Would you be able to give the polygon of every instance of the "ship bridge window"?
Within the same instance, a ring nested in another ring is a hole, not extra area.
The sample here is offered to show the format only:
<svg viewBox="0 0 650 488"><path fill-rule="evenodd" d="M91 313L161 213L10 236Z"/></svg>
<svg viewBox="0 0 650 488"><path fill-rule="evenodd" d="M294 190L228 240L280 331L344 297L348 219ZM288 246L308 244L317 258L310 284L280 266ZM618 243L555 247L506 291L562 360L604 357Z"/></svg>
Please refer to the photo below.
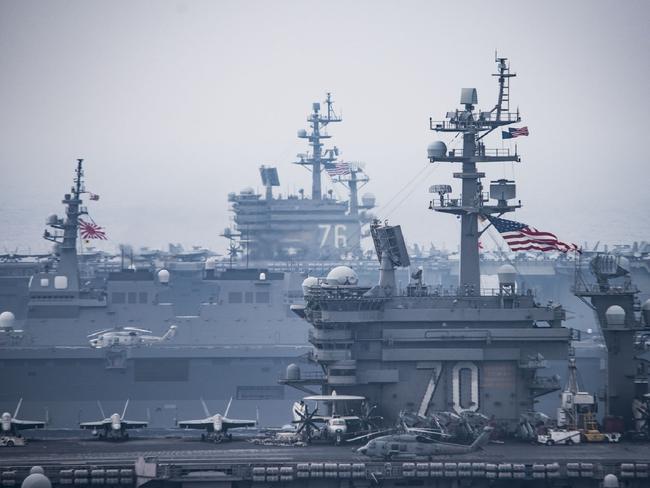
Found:
<svg viewBox="0 0 650 488"><path fill-rule="evenodd" d="M146 304L148 300L148 296L147 292L140 292L139 295L139 303L142 304Z"/></svg>
<svg viewBox="0 0 650 488"><path fill-rule="evenodd" d="M229 303L242 303L242 293L240 292L229 292L228 295L228 299Z"/></svg>
<svg viewBox="0 0 650 488"><path fill-rule="evenodd" d="M256 292L255 295L255 299L256 303L270 303L270 293L268 292Z"/></svg>
<svg viewBox="0 0 650 488"><path fill-rule="evenodd" d="M245 292L245 303L253 303L253 292Z"/></svg>
<svg viewBox="0 0 650 488"><path fill-rule="evenodd" d="M354 369L332 369L334 370L330 370L329 375L332 376L355 376L356 374L356 370Z"/></svg>
<svg viewBox="0 0 650 488"><path fill-rule="evenodd" d="M137 302L137 293L135 292L128 292L128 303L131 304L136 304Z"/></svg>
<svg viewBox="0 0 650 488"><path fill-rule="evenodd" d="M114 292L113 291L111 300L113 304L124 304L126 301L126 293L122 292Z"/></svg>

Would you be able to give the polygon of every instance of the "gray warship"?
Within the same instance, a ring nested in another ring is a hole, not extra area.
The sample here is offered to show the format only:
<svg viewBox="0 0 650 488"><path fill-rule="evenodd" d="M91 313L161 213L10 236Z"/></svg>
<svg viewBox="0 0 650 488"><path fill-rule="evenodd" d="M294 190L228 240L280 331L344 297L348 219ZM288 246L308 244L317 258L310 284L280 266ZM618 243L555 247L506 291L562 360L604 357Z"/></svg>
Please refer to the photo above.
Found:
<svg viewBox="0 0 650 488"><path fill-rule="evenodd" d="M308 141L312 152L300 155L297 163L312 170L312 195L273 196L273 189L279 182L276 168L262 168L261 173L266 189L265 199L247 189L228 197L234 211L236 227L223 233L231 242L231 259L219 261L203 250L182 251L174 248L166 256L154 251L139 261L123 250L119 262L93 261L97 253L79 253L79 219L87 215L83 160L77 162L73 187L64 197L65 216L50 215L44 237L53 243L53 257L7 255L0 275L0 362L5 380L0 402L6 409L23 397L25 412L47 417L51 427L69 427L96 415L96 401L109 402L130 398L133 414L148 419L152 427L172 427L178 418L191 417L200 412L199 398L225 405L232 396L243 415L253 417L259 410L263 425L282 424L290 418L290 406L298 395L276 382L290 363L306 363L308 326L289 310L291 304L303 301L299 286L307 274L283 261L292 257L323 263L359 253L362 228L370 219L365 212L374 206L374 197L365 194L359 204L356 191L369 181L360 165L349 164L332 179L350 189L350 202L336 200L331 193L322 194L321 172L337 165L337 150L324 148L327 125L339 121L328 93L325 114L316 102L308 119L311 131L301 130L297 136ZM91 348L88 335L112 328L144 328L159 336L175 324L175 338L153 346ZM318 242L307 241L314 234Z"/></svg>
<svg viewBox="0 0 650 488"><path fill-rule="evenodd" d="M516 268L506 264L499 269L499 288L490 290L481 289L478 219L514 211L522 205L515 199L515 182L503 180L491 181L489 193L483 191L482 179L486 176L476 168L478 163L517 162L521 159L515 149L487 149L482 138L494 130L520 121L520 114L509 110L510 69L504 57L498 63L499 96L495 108L486 112L476 112L477 92L474 88L462 89L460 109L447 113L447 121L431 122L432 131L458 134L463 148L450 150L438 140L427 147L430 163L454 163L462 167L454 176L462 181L461 198L450 198L448 187L433 190L441 197L430 202L431 210L460 217L461 236L459 281L454 289L426 285L417 271L405 289L397 287L395 268L410 266L410 261L400 227L374 221L371 230L380 269L378 284L372 287L359 285L358 275L348 266L334 268L324 279L310 278L304 281L305 305L293 305L293 311L311 324L309 339L313 347L311 359L323 368L325 377L317 381L303 378L297 368L288 371L285 383L301 388L317 385L326 393L362 394L378 407L378 414L394 421L405 408L424 416L430 411L479 412L507 431L515 431L523 416L535 409L536 398L560 389L559 377L540 374L551 360L566 364L572 331L562 325L565 309L553 303L541 306L530 291L516 286Z"/></svg>

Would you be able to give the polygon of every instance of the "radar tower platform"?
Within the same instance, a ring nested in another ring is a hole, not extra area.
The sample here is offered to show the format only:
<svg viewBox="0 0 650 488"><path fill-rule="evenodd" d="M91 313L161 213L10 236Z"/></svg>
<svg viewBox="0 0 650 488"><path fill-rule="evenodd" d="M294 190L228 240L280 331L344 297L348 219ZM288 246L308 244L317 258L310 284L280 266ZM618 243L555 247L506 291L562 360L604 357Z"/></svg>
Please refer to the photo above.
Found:
<svg viewBox="0 0 650 488"><path fill-rule="evenodd" d="M447 185L436 185L432 191L440 194L440 199L430 201L430 208L436 211L458 215L461 220L461 253L459 286L472 296L480 293L479 242L481 233L478 227L478 220L493 214L499 216L521 207L520 203L512 204L507 201L515 196L515 187L514 182L503 180L492 182L489 195L483 192L481 180L486 174L477 170L477 163L500 162L520 162L516 146L513 153L509 148L501 149L487 149L483 141L484 137L496 129L521 121L519 111L509 112L509 79L517 75L511 73L507 59L497 57L498 73L492 75L498 77L499 89L497 104L489 111L475 111L478 101L477 90L473 88L462 88L461 96L462 109L447 113L445 121L435 121L430 118L430 129L437 132L462 134L463 148L447 150L446 143L437 140L428 146L428 156L431 163L442 162L456 163L461 165L461 171L454 173L453 177L462 180L461 198L451 198L447 195L450 189ZM498 200L496 205L488 204L490 197Z"/></svg>

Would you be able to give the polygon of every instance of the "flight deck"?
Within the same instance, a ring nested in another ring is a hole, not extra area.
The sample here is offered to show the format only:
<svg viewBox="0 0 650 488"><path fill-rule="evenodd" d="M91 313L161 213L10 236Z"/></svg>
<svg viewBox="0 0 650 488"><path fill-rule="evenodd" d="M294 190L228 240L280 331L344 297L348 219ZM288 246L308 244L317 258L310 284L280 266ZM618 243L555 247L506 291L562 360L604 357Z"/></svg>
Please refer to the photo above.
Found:
<svg viewBox="0 0 650 488"><path fill-rule="evenodd" d="M306 447L257 445L249 442L253 437L236 437L232 442L210 443L185 434L133 437L127 442L102 441L85 437L64 437L45 439L31 439L25 447L3 448L0 454L0 474L3 486L17 486L28 474L31 466L40 465L55 486L140 486L145 483L185 486L208 483L217 486L299 486L362 486L381 482L385 486L411 479L425 485L450 486L462 479L470 486L488 486L496 481L502 486L514 486L522 480L538 480L540 486L599 486L606 474L614 474L620 479L627 479L627 487L646 486L649 481L650 443L586 444L571 446L553 446L535 445L518 442L490 443L482 451L458 455L439 455L429 461L421 459L372 459L356 452L357 445L336 446L316 443Z"/></svg>

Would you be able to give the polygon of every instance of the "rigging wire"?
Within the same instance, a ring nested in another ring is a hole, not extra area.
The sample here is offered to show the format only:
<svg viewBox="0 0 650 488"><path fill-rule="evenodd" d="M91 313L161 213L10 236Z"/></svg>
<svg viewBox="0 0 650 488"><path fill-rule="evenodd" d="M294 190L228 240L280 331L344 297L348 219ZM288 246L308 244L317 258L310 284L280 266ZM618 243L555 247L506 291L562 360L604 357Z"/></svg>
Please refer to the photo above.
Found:
<svg viewBox="0 0 650 488"><path fill-rule="evenodd" d="M396 204L392 210L385 215L385 218L387 218L395 212L406 200L412 196L416 189L417 189L418 185L416 185L408 191L400 201ZM429 166L425 169L430 171L421 179L424 181L433 174L436 168L435 166Z"/></svg>

